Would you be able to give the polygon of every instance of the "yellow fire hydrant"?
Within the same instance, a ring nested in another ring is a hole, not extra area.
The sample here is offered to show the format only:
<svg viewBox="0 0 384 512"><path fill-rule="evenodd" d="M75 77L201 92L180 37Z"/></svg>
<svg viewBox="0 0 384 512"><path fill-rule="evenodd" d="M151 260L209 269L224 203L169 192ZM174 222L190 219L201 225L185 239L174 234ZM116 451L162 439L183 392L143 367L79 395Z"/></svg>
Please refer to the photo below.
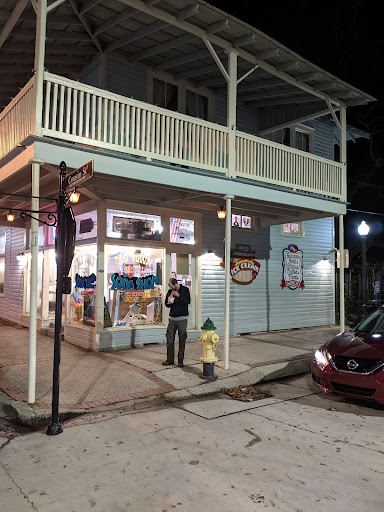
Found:
<svg viewBox="0 0 384 512"><path fill-rule="evenodd" d="M201 358L200 356L200 361L203 362L203 374L201 378L209 380L215 380L218 378L214 373L214 363L218 361L218 359L215 355L216 346L219 340L219 336L215 332L216 328L211 320L208 318L202 327L203 333L199 338L203 344L203 354Z"/></svg>

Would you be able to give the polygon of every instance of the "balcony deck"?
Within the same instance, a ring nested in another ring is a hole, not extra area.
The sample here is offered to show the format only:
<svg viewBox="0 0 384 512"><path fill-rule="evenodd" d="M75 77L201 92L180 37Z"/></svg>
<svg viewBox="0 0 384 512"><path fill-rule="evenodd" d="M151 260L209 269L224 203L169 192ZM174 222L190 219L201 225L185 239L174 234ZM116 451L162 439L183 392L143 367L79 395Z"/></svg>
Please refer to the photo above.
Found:
<svg viewBox="0 0 384 512"><path fill-rule="evenodd" d="M230 128L171 111L45 72L44 77L44 93L41 134L35 131L35 105L34 82L32 78L0 115L0 158L5 156L30 135L40 135L96 148L112 150L154 160L220 173L224 176L244 178L294 191L300 191L342 201L346 199L346 176L344 166L339 163L235 130L235 171L229 169Z"/></svg>

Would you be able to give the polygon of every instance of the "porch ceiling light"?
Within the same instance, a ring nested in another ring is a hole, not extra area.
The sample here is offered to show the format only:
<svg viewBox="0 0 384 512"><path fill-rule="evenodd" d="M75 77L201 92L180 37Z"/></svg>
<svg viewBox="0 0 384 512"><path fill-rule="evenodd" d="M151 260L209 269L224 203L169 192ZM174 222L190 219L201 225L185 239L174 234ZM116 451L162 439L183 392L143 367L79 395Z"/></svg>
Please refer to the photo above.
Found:
<svg viewBox="0 0 384 512"><path fill-rule="evenodd" d="M78 202L80 197L80 193L75 190L71 193L71 194L69 199L71 203L76 203Z"/></svg>
<svg viewBox="0 0 384 512"><path fill-rule="evenodd" d="M15 217L13 213L12 214L12 210L8 210L10 211L7 214L7 221L12 222L13 222Z"/></svg>
<svg viewBox="0 0 384 512"><path fill-rule="evenodd" d="M222 207L221 205L220 210L217 211L217 215L219 219L225 219L226 215L226 212L223 206Z"/></svg>

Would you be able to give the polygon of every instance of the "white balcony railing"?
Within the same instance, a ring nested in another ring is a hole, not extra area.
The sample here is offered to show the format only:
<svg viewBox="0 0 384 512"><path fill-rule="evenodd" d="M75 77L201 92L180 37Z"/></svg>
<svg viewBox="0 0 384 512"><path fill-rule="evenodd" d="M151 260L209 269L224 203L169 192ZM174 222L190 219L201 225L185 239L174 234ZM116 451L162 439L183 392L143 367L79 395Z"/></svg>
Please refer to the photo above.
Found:
<svg viewBox="0 0 384 512"><path fill-rule="evenodd" d="M321 157L261 138L238 132L236 139L236 175L267 183L276 184L296 190L320 194L344 200L343 186L345 178L344 165Z"/></svg>
<svg viewBox="0 0 384 512"><path fill-rule="evenodd" d="M229 131L227 127L197 119L76 82L50 73L45 73L42 130L41 135L60 139L69 142L107 149L194 168L210 170L229 175L228 163ZM236 136L236 176L262 182L281 186L289 189L308 192L345 200L345 170L342 164L237 131ZM31 80L0 116L0 157L5 155L30 134L34 134L34 109L33 80Z"/></svg>
<svg viewBox="0 0 384 512"><path fill-rule="evenodd" d="M3 111L0 115L0 159L14 149L19 143L26 139L29 135L34 133L35 119L35 106L34 79L32 78L17 95Z"/></svg>

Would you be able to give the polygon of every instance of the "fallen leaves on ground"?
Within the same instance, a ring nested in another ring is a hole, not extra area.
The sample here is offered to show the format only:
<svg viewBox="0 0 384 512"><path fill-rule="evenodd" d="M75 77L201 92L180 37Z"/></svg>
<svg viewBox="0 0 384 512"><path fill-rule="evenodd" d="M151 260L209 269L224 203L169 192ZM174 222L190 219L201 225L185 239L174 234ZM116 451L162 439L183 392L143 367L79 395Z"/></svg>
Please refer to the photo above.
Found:
<svg viewBox="0 0 384 512"><path fill-rule="evenodd" d="M258 400L271 397L272 395L267 392L258 390L255 386L239 386L231 389L223 388L221 389L222 393L227 395L234 399L244 401L251 401Z"/></svg>

